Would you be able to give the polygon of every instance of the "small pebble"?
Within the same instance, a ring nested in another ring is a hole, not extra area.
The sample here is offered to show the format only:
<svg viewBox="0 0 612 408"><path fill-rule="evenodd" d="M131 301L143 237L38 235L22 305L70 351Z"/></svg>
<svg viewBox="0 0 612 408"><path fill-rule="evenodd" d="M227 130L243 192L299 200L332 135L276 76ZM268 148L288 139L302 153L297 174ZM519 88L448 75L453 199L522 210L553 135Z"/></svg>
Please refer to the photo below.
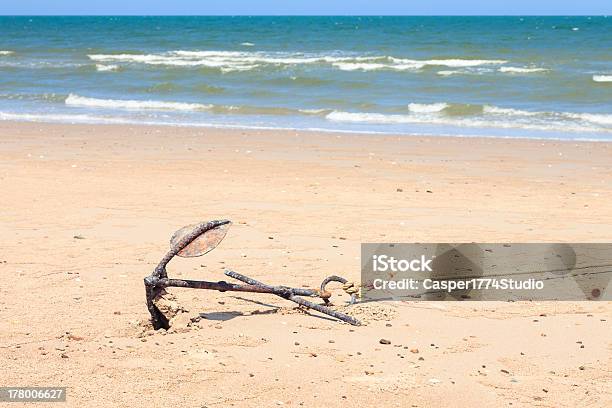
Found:
<svg viewBox="0 0 612 408"><path fill-rule="evenodd" d="M391 341L387 339L380 339L379 342L381 344L387 345L391 344Z"/></svg>

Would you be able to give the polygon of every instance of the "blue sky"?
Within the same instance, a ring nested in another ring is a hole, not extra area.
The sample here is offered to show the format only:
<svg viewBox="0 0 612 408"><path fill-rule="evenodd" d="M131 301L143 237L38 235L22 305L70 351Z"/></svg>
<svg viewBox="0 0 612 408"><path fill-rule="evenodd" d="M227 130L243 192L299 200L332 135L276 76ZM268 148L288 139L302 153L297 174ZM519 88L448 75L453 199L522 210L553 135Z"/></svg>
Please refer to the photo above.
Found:
<svg viewBox="0 0 612 408"><path fill-rule="evenodd" d="M511 14L562 15L585 14L591 15L604 14L612 14L612 0L449 0L297 0L110 0L0 0L0 14L103 14L107 15L126 14L141 14L232 15L275 15L279 14L300 15L306 14L323 15L387 14L400 15L438 15L449 14L453 15L494 14L502 15Z"/></svg>

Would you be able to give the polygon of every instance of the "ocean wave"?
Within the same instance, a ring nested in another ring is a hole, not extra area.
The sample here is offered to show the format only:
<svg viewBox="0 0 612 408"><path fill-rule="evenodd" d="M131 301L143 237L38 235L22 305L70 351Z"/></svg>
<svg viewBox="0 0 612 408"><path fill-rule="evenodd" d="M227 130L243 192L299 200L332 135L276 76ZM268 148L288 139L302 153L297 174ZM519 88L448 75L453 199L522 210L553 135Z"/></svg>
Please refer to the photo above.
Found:
<svg viewBox="0 0 612 408"><path fill-rule="evenodd" d="M443 70L437 72L437 75L444 76L448 76L460 74L464 73L462 71L452 70Z"/></svg>
<svg viewBox="0 0 612 408"><path fill-rule="evenodd" d="M108 116L85 114L39 113L26 113L4 112L0 111L0 121L6 121L83 124L119 124L190 127L203 127L241 129L255 129L260 130L264 129L277 130L282 129L293 130L298 129L347 133L388 133L370 129L339 129L335 126L330 128L324 127L293 127L254 125L243 123L219 123L215 121L197 121L193 122L182 120L176 121L169 118L148 118ZM400 124L415 123L449 124L470 127L487 128L495 123L476 120L465 121L461 124L445 122L421 121L411 121L406 119L406 115L389 115L369 113L364 114L332 111L325 116L331 121L364 123L378 123L383 124L396 123ZM565 127L561 128L553 126L519 126L508 123L496 123L502 128L520 128L528 130L563 131L574 131L578 132L591 131L600 131L602 130L585 127ZM440 133L439 129L430 133L413 133L408 130L401 133L414 134L460 136L469 136L469 133ZM591 138L579 135L576 140L587 140L591 141L610 140L612 136ZM397 131L391 131L390 134L397 134Z"/></svg>
<svg viewBox="0 0 612 408"><path fill-rule="evenodd" d="M97 108L119 109L138 110L168 110L191 111L210 110L214 105L176 102L129 100L103 99L84 97L73 94L69 94L64 103L69 106Z"/></svg>
<svg viewBox="0 0 612 408"><path fill-rule="evenodd" d="M299 109L299 112L308 115L325 116L334 111L330 109L325 109L321 108L323 109Z"/></svg>
<svg viewBox="0 0 612 408"><path fill-rule="evenodd" d="M503 73L537 73L548 72L549 70L550 69L535 67L500 67L498 70Z"/></svg>
<svg viewBox="0 0 612 408"><path fill-rule="evenodd" d="M591 79L595 82L612 82L612 75L593 75Z"/></svg>
<svg viewBox="0 0 612 408"><path fill-rule="evenodd" d="M102 72L118 71L120 69L119 65L115 65L109 64L111 65L96 64L96 70Z"/></svg>
<svg viewBox="0 0 612 408"><path fill-rule="evenodd" d="M452 70L442 70L437 72L437 75L442 76L467 75L481 75L492 74L497 72L494 67L488 66L475 66L471 67L465 67L460 69Z"/></svg>
<svg viewBox="0 0 612 408"><path fill-rule="evenodd" d="M14 51L6 50L0 50L0 56L4 56L13 55L14 53Z"/></svg>
<svg viewBox="0 0 612 408"><path fill-rule="evenodd" d="M377 113L358 113L354 112L332 111L325 118L332 121L345 122L389 124L413 123L413 118L408 115L393 114L393 115Z"/></svg>
<svg viewBox="0 0 612 408"><path fill-rule="evenodd" d="M572 118L587 122L595 123L600 125L607 126L612 126L612 114L602 114L580 113L564 113Z"/></svg>
<svg viewBox="0 0 612 408"><path fill-rule="evenodd" d="M409 111L417 113L436 113L440 112L450 106L446 103L436 103L428 104L410 103L408 106Z"/></svg>
<svg viewBox="0 0 612 408"><path fill-rule="evenodd" d="M68 106L90 108L96 108L138 111L146 110L171 111L189 111L193 112L204 111L215 114L252 115L275 115L279 116L296 115L308 115L325 116L333 110L327 109L302 109L281 107L251 106L220 105L164 101L144 100L103 99L86 97L73 94L69 94L64 102Z"/></svg>
<svg viewBox="0 0 612 408"><path fill-rule="evenodd" d="M427 64L419 63L412 63L390 64L375 63L355 62L336 62L331 65L341 70L348 71L354 71L358 70L365 71L388 70L404 71L409 70L418 70L424 67Z"/></svg>
<svg viewBox="0 0 612 408"><path fill-rule="evenodd" d="M329 121L369 124L428 124L470 127L544 130L584 132L603 131L612 132L612 115L606 114L559 112L544 112L528 111L487 105L476 107L469 105L462 105L471 107L470 112L465 115L454 115L449 113L454 109L455 104L429 104L424 108L414 109L408 114L389 114L369 112L353 112L333 111L325 116ZM434 110L433 105L438 105Z"/></svg>
<svg viewBox="0 0 612 408"><path fill-rule="evenodd" d="M501 65L509 62L505 60L488 60L466 59L431 59L433 60L415 61L418 62L423 63L426 65L435 66L460 67L473 67L487 65Z"/></svg>
<svg viewBox="0 0 612 408"><path fill-rule="evenodd" d="M335 52L331 54L314 54L281 52L209 51L199 51L177 50L156 54L91 54L87 56L95 62L135 63L157 65L216 68L223 72L244 71L252 70L265 66L278 66L316 64L328 64L340 70L351 71L394 70L398 71L418 70L428 66L466 67L474 67L486 65L498 65L507 63L507 60L455 59L440 59L418 60L387 56L363 55L350 55L345 53Z"/></svg>
<svg viewBox="0 0 612 408"><path fill-rule="evenodd" d="M536 116L544 114L539 112L519 110L510 108L503 108L495 106L489 105L484 105L482 110L485 113L500 115L515 116Z"/></svg>
<svg viewBox="0 0 612 408"><path fill-rule="evenodd" d="M65 99L65 95L54 93L44 93L40 94L34 93L0 93L0 99L12 100L27 101L33 101L56 102L63 102Z"/></svg>
<svg viewBox="0 0 612 408"><path fill-rule="evenodd" d="M215 68L227 72L256 69L257 65L250 62L253 58L246 59L246 53L224 51L226 52L206 52L177 51L164 54L93 54L88 56L91 60L99 62L112 62L137 63L151 65L157 65L187 67L202 67Z"/></svg>
<svg viewBox="0 0 612 408"><path fill-rule="evenodd" d="M20 61L16 58L7 58L5 59L0 59L0 67L16 68L21 69L80 69L85 68L90 69L92 68L91 64L86 64L73 62L57 61L46 61L42 60L38 61L34 61L28 60L24 61Z"/></svg>
<svg viewBox="0 0 612 408"><path fill-rule="evenodd" d="M5 121L47 122L62 123L88 123L120 124L139 123L133 120L125 118L111 117L83 114L64 114L42 113L38 114L34 113L22 113L0 112L0 120Z"/></svg>
<svg viewBox="0 0 612 408"><path fill-rule="evenodd" d="M358 62L344 61L337 61L332 63L333 66L342 70L349 71L361 70L363 71L386 70L409 71L414 71L422 69L428 66L433 66L462 67L466 68L490 65L497 65L504 64L508 61L502 60L482 60L460 59L440 59L418 60L390 57L363 57L356 59ZM439 71L438 75L451 75L457 73L461 71ZM373 62L365 62L369 60Z"/></svg>
<svg viewBox="0 0 612 408"><path fill-rule="evenodd" d="M334 122L381 124L432 124L471 127L483 127L567 131L605 131L612 132L612 115L603 113L531 111L490 105L475 105L440 102L427 104L417 103L407 104L407 113L357 112L348 112L324 108L298 108L273 106L223 105L151 100L100 99L69 94L64 103L68 106L114 110L145 111L149 110L170 111L205 112L211 115L243 115L294 116L318 116Z"/></svg>
<svg viewBox="0 0 612 408"><path fill-rule="evenodd" d="M256 44L249 42L244 42L239 45L250 47L254 46Z"/></svg>

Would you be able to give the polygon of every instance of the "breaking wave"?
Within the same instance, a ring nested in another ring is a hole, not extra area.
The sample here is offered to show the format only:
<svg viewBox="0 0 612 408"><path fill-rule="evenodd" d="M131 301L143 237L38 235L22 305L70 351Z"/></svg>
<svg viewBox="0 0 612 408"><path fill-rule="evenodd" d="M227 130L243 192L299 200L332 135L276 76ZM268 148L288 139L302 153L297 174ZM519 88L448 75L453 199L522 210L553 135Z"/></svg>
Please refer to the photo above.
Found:
<svg viewBox="0 0 612 408"><path fill-rule="evenodd" d="M612 82L612 75L593 75L591 79L595 82Z"/></svg>
<svg viewBox="0 0 612 408"><path fill-rule="evenodd" d="M211 109L214 105L176 102L152 101L103 99L91 98L71 94L65 99L65 104L69 106L117 109L140 110L173 110L190 111L207 110Z"/></svg>
<svg viewBox="0 0 612 408"><path fill-rule="evenodd" d="M533 73L537 73L548 72L549 70L550 69L535 67L501 67L500 66L499 71L503 73L513 73L520 74Z"/></svg>
<svg viewBox="0 0 612 408"><path fill-rule="evenodd" d="M446 103L436 103L428 104L410 103L408 106L409 111L417 113L433 113L440 112L450 106Z"/></svg>
<svg viewBox="0 0 612 408"><path fill-rule="evenodd" d="M437 72L437 75L444 76L449 76L453 75L462 74L462 71L450 70L443 70Z"/></svg>
<svg viewBox="0 0 612 408"><path fill-rule="evenodd" d="M326 64L341 70L352 71L397 70L395 71L418 70L427 66L472 67L484 65L499 65L504 64L508 61L502 60L459 59L440 59L420 60L397 58L391 56L349 55L339 53L325 54L292 53L274 52L269 53L261 52L226 51L195 51L178 50L155 54L91 54L87 56L92 60L98 62L131 63L172 66L217 68L224 72L253 70L268 65L278 66L312 64Z"/></svg>
<svg viewBox="0 0 612 408"><path fill-rule="evenodd" d="M389 114L370 112L355 112L333 111L327 115L326 119L336 122L341 122L371 124L431 124L467 127L474 127L541 130L588 132L595 131L607 131L612 132L612 115L608 114L577 113L567 112L541 112L520 110L486 105L482 106L462 105L441 103L424 105L416 104L409 104L409 114ZM455 111L464 111L464 115L457 115Z"/></svg>
<svg viewBox="0 0 612 408"><path fill-rule="evenodd" d="M118 71L121 68L117 65L110 65L96 64L96 70L102 72Z"/></svg>
<svg viewBox="0 0 612 408"><path fill-rule="evenodd" d="M141 111L151 110L160 111L184 111L193 112L204 111L212 113L223 114L264 115L307 115L324 116L333 111L329 109L299 109L279 107L248 106L221 105L179 102L148 100L103 99L86 97L73 94L69 94L64 102L67 106L91 108L116 109L122 110Z"/></svg>
<svg viewBox="0 0 612 408"><path fill-rule="evenodd" d="M404 109L406 113L354 112L348 112L323 108L324 109L253 106L241 106L147 100L102 99L86 97L71 94L63 101L67 106L116 110L145 111L172 111L205 112L211 114L234 115L317 116L336 122L383 124L435 124L470 127L489 127L568 131L612 131L612 114L564 112L553 112L531 111L487 105L474 105L442 103L432 103L428 104L410 103Z"/></svg>

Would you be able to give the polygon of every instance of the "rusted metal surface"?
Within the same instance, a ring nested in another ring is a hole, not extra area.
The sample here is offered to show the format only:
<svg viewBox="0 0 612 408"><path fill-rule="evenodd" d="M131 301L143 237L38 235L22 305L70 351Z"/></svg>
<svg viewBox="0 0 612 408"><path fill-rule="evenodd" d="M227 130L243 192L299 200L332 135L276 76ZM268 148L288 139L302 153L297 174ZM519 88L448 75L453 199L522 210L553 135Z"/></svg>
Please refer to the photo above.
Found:
<svg viewBox="0 0 612 408"><path fill-rule="evenodd" d="M204 255L212 250L222 241L231 225L231 221L206 231L200 235L177 253L178 256L183 257L196 257ZM174 246L182 239L186 237L196 229L201 224L194 224L182 228L174 233L171 239L171 245Z"/></svg>
<svg viewBox="0 0 612 408"><path fill-rule="evenodd" d="M329 292L326 291L326 287L328 283L334 282L338 282L343 284L343 288L349 295L350 293L351 299L350 304L355 304L357 299L358 289L354 283L346 281L347 279L337 276L333 275L328 277L321 283L320 289L320 293L329 295ZM329 297L322 296L327 305ZM356 288L353 292L348 288Z"/></svg>
<svg viewBox="0 0 612 408"><path fill-rule="evenodd" d="M343 278L338 276L330 276L321 283L320 289L310 289L268 285L231 270L226 270L225 275L246 284L229 283L224 281L213 282L177 279L169 279L165 268L174 256L189 257L202 256L216 247L226 235L231 224L230 220L216 220L187 226L175 232L171 239L171 248L154 270L152 274L144 279L146 294L147 306L151 316L151 321L155 329L163 328L168 329L170 325L169 319L155 304L155 300L162 296L166 293L165 289L169 287L215 290L223 292L231 291L273 294L296 303L301 306L317 311L353 325L359 325L360 321L350 316L301 297L319 297L327 306L331 295L326 289L326 285L331 282L338 282L346 286L354 285ZM356 301L356 292L344 290L351 295L351 304Z"/></svg>
<svg viewBox="0 0 612 408"><path fill-rule="evenodd" d="M232 271L226 271L225 274L252 285L270 289L275 294L300 305L320 312L353 325L360 325L360 322L356 319L343 313L335 311L334 310L322 305L316 304L298 296L304 296L321 297L321 292L316 289L304 289L292 288L281 286L273 287ZM323 298L326 303L328 303L328 298Z"/></svg>

